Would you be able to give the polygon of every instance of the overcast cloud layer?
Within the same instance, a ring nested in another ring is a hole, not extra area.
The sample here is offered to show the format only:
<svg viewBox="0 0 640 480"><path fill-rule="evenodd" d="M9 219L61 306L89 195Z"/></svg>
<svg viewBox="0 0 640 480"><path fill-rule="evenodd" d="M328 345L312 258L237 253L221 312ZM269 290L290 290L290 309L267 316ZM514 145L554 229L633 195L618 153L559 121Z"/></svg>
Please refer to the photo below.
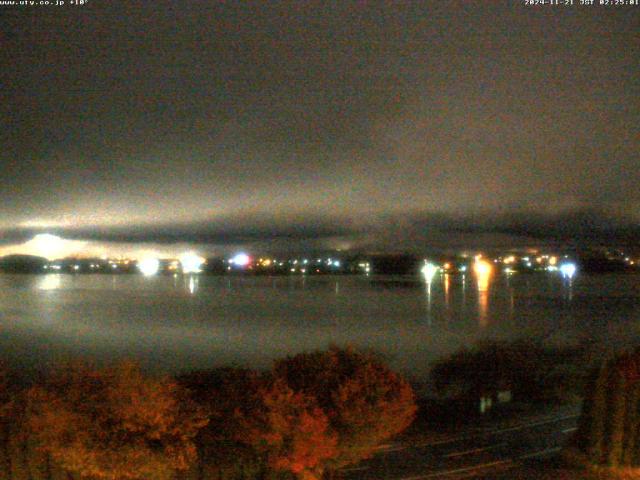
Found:
<svg viewBox="0 0 640 480"><path fill-rule="evenodd" d="M449 244L481 239L487 243L530 242L584 239L634 241L640 238L639 110L640 8L526 7L523 2L220 2L93 2L81 8L2 8L0 62L0 243L7 245L48 230L81 240L154 243L191 242L221 246L239 243L377 248L402 238L402 248L420 248L426 243Z"/></svg>

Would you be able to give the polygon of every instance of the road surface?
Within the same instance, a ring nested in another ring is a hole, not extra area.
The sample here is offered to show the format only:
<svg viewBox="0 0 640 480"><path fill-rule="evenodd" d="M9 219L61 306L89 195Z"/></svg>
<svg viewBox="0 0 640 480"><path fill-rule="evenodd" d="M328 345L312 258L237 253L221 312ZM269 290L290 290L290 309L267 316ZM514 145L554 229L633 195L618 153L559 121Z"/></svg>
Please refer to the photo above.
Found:
<svg viewBox="0 0 640 480"><path fill-rule="evenodd" d="M552 455L558 452L576 428L578 417L575 412L564 413L530 418L505 426L490 426L447 438L410 445L389 445L383 448L372 458L356 466L342 470L340 477L346 480L415 480L469 478L479 475L485 475L492 470L501 470L513 468L523 461Z"/></svg>

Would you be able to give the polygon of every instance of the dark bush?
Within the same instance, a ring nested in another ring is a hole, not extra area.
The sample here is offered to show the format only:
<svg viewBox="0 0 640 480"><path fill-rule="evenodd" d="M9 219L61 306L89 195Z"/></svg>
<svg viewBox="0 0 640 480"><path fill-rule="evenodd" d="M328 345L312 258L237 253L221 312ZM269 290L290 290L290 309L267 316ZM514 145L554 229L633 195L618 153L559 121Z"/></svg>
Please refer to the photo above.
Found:
<svg viewBox="0 0 640 480"><path fill-rule="evenodd" d="M574 446L593 464L614 467L640 467L640 348L634 351L622 353L604 362L592 374L585 391L585 398L578 430L574 438Z"/></svg>
<svg viewBox="0 0 640 480"><path fill-rule="evenodd" d="M533 341L519 340L512 342L490 342L481 344L473 348L464 348L435 364L431 372L431 378L437 392L442 396L459 399L465 398L474 403L481 397L496 398L498 391L509 391L513 399L527 402L568 400L579 394L583 380L583 367L579 364L582 354L580 348L563 348L549 347Z"/></svg>

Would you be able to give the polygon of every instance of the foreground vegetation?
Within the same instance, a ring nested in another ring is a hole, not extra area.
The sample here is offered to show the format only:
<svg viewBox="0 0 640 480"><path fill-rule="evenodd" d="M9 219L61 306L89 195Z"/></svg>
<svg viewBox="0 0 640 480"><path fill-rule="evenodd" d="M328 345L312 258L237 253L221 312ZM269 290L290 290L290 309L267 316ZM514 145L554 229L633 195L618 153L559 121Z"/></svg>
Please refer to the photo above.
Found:
<svg viewBox="0 0 640 480"><path fill-rule="evenodd" d="M270 372L230 369L197 372L177 378L156 378L145 376L135 364L126 363L102 370L79 364L60 367L29 387L22 387L5 378L0 388L0 478L11 480L143 480L321 479L340 467L355 463L371 455L377 445L405 429L413 420L416 409L413 391L407 382L389 369L375 356L346 349L332 348L327 351L302 354L277 361Z"/></svg>
<svg viewBox="0 0 640 480"><path fill-rule="evenodd" d="M457 352L433 365L428 397L417 400L410 385L375 355L337 348L293 356L276 361L269 372L228 368L194 372L176 377L154 377L144 374L135 364L127 363L100 369L79 363L60 366L27 385L0 375L0 478L10 480L316 480L333 478L335 471L371 456L378 446L406 429L403 441L410 442L437 429L445 430L484 416L479 410L479 399L494 401L492 415L548 406L548 402L576 404L586 381L586 397L579 432L554 470L563 478L621 478L620 473L636 475L640 449L640 350L608 360L589 377L591 354L582 347L560 349L528 341L483 343ZM529 465L525 476L539 468Z"/></svg>
<svg viewBox="0 0 640 480"><path fill-rule="evenodd" d="M588 369L588 362L589 354L584 346L566 347L555 347L527 339L508 342L483 342L471 348L464 348L435 363L431 372L431 380L435 393L444 398L465 401L477 410L480 398L495 404L505 400L517 402L536 403L561 403L576 402L581 399L583 387Z"/></svg>
<svg viewBox="0 0 640 480"><path fill-rule="evenodd" d="M571 445L565 453L565 458L576 464L588 467L589 470L605 475L614 475L618 478L640 478L640 348L633 351L623 352L603 362L592 374L585 391L585 398L578 430Z"/></svg>

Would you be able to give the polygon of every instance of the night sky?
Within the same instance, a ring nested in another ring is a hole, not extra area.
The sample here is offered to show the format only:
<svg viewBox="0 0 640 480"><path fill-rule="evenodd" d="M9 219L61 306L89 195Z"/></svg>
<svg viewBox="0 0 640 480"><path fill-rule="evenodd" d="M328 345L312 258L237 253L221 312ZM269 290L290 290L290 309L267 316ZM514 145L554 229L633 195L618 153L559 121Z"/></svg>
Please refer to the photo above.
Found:
<svg viewBox="0 0 640 480"><path fill-rule="evenodd" d="M418 249L431 246L522 245L566 240L640 242L640 114L640 7L527 7L523 1L493 2L156 2L91 0L83 7L0 7L0 245L10 246L47 231L84 242L142 245L194 244L212 251L238 245L271 248Z"/></svg>

